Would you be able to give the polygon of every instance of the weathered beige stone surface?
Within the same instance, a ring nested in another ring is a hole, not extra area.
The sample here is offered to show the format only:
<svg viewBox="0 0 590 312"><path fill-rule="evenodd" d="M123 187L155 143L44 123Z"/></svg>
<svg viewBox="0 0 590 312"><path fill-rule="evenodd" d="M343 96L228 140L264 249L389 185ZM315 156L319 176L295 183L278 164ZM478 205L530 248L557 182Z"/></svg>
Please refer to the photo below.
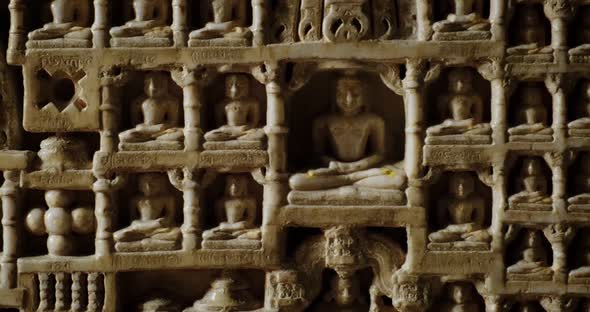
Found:
<svg viewBox="0 0 590 312"><path fill-rule="evenodd" d="M0 41L7 39L0 52L0 194L2 229L0 255L0 311L211 311L467 312L536 311L561 312L590 311L590 2L583 0L22 0L0 0Z"/></svg>

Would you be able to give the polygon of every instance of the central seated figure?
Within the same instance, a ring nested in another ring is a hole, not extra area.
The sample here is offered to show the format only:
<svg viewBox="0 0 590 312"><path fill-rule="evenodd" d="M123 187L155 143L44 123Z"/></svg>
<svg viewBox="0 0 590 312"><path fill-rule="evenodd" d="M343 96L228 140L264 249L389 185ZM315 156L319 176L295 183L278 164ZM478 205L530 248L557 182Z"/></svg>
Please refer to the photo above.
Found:
<svg viewBox="0 0 590 312"><path fill-rule="evenodd" d="M482 123L483 107L483 102L481 97L473 90L473 77L471 72L464 68L459 68L452 70L449 74L449 88L451 92L441 97L440 101L441 105L446 106L451 114L451 118L445 119L441 124L430 127L427 130L426 144L491 144L491 139L490 135L492 130L488 123Z"/></svg>
<svg viewBox="0 0 590 312"><path fill-rule="evenodd" d="M26 44L27 48L88 48L92 47L92 34L90 28L88 27L90 6L89 1L85 0L52 0L50 7L53 18L52 22L46 24L41 28L30 32L28 36L29 40Z"/></svg>
<svg viewBox="0 0 590 312"><path fill-rule="evenodd" d="M484 228L486 212L484 199L476 193L474 179L469 173L461 172L452 175L449 182L449 190L451 196L440 201L438 209L439 220L448 220L448 226L429 235L430 244L428 245L429 249L436 250L446 250L450 249L467 250L488 250L491 237L487 229Z"/></svg>
<svg viewBox="0 0 590 312"><path fill-rule="evenodd" d="M151 72L146 75L144 89L145 94L134 101L131 108L131 118L133 123L137 125L132 129L121 132L119 135L120 142L119 149L123 151L131 151L170 150L182 150L184 137L183 129L178 127L179 121L179 110L180 104L177 98L169 94L168 89L168 82L164 74L156 72Z"/></svg>
<svg viewBox="0 0 590 312"><path fill-rule="evenodd" d="M377 115L363 110L364 104L362 83L357 78L347 77L337 81L336 100L339 111L319 118L313 122L312 136L315 155L326 167L294 175L290 178L289 183L292 190L288 196L289 203L300 205L405 205L404 191L407 181L402 162L385 166L381 165L385 155L385 123L383 118Z"/></svg>
<svg viewBox="0 0 590 312"><path fill-rule="evenodd" d="M166 25L169 15L169 9L170 1L156 0L133 0L133 9L136 17L122 26L114 27L109 31L112 37L111 42L111 46L116 47L167 47L172 45L172 31L170 26Z"/></svg>
<svg viewBox="0 0 590 312"><path fill-rule="evenodd" d="M216 107L216 119L219 124L224 123L220 128L207 132L204 137L206 141L203 147L207 150L228 150L265 149L264 139L265 134L262 128L259 128L260 120L260 102L255 98L250 96L250 82L248 77L244 75L229 75L225 81L226 98L221 104Z"/></svg>

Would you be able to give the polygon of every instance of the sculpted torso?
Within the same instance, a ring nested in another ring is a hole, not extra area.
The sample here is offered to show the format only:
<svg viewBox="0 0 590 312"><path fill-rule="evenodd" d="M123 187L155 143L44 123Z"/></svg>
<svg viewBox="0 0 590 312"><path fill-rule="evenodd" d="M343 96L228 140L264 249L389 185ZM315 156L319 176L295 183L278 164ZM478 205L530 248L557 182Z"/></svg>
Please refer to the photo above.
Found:
<svg viewBox="0 0 590 312"><path fill-rule="evenodd" d="M359 160L366 156L366 152L368 145L369 135L375 130L371 128L376 124L382 123L382 120L376 115L369 113L363 113L363 114L351 117L338 118L331 116L318 120L318 129L322 129L328 137L336 160L350 162Z"/></svg>
<svg viewBox="0 0 590 312"><path fill-rule="evenodd" d="M147 98L143 101L141 105L141 109L143 113L144 124L149 125L168 124L172 126L169 114L170 110L175 108L177 104L176 101L167 97L162 97L158 98Z"/></svg>
<svg viewBox="0 0 590 312"><path fill-rule="evenodd" d="M156 197L146 198L141 197L136 199L137 203L137 210L140 216L139 220L144 221L155 220L162 217L165 217L167 213L167 206L172 204L174 202L174 198L170 196L160 196Z"/></svg>
<svg viewBox="0 0 590 312"><path fill-rule="evenodd" d="M449 203L448 211L451 223L456 224L463 224L470 223L474 221L474 213L479 209L484 207L483 200L475 196L470 196L472 197L461 199L452 199Z"/></svg>
<svg viewBox="0 0 590 312"><path fill-rule="evenodd" d="M53 15L54 23L59 24L72 23L75 19L76 8L81 4L77 3L81 0L54 0L51 4L51 11Z"/></svg>

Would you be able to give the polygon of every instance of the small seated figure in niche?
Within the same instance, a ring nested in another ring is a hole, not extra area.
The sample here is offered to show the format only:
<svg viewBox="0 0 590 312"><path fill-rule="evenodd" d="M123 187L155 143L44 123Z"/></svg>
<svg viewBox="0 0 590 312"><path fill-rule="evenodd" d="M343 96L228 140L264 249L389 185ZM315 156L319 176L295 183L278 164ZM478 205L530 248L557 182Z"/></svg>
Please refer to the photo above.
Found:
<svg viewBox="0 0 590 312"><path fill-rule="evenodd" d="M45 24L42 28L34 30L28 34L29 41L27 43L27 48L63 48L67 47L76 48L87 48L92 46L92 34L89 27L90 2L86 0L52 0L50 7L53 18L52 22Z"/></svg>
<svg viewBox="0 0 590 312"><path fill-rule="evenodd" d="M427 128L427 144L487 144L491 143L491 126L487 123L482 123L483 107L483 102L481 96L476 93L473 88L473 78L472 74L468 69L462 68L452 70L449 74L449 88L451 92L441 97L440 102L443 107L447 107L451 114L451 118L446 119L440 124Z"/></svg>
<svg viewBox="0 0 590 312"><path fill-rule="evenodd" d="M553 48L546 42L546 31L544 27L544 18L541 12L536 6L526 5L521 8L516 28L518 45L508 48L507 53L512 56L543 55L547 55L551 56L553 52ZM510 56L507 60L511 60Z"/></svg>
<svg viewBox="0 0 590 312"><path fill-rule="evenodd" d="M185 309L184 312L220 311L229 312L252 311L262 307L261 302L256 299L252 292L251 287L237 272L223 271L221 277L212 282L211 287L203 297L202 299L195 301L192 307Z"/></svg>
<svg viewBox="0 0 590 312"><path fill-rule="evenodd" d="M583 265L580 267L571 271L569 274L570 280L578 278L590 279L590 239L585 238L581 248L582 249L580 258L582 258ZM575 247L578 248L580 247Z"/></svg>
<svg viewBox="0 0 590 312"><path fill-rule="evenodd" d="M115 249L121 252L154 251L162 251L179 249L180 244L181 234L180 230L176 225L176 220L177 202L175 197L168 188L168 181L166 176L162 174L152 173L147 173L139 176L138 183L141 194L133 199L130 206L130 214L132 222L129 226L114 233Z"/></svg>
<svg viewBox="0 0 590 312"><path fill-rule="evenodd" d="M366 302L367 300L361 294L359 280L352 275L343 276L335 275L330 282L330 289L322 299L322 301L312 306L310 311L317 312L349 312L368 311L370 305Z"/></svg>
<svg viewBox="0 0 590 312"><path fill-rule="evenodd" d="M541 241L541 235L539 231L531 230L526 233L524 248L522 250L522 259L507 268L508 278L516 280L529 279L535 280L540 279L544 280L547 279L551 279L553 273L552 269L548 266L548 257L545 249Z"/></svg>
<svg viewBox="0 0 590 312"><path fill-rule="evenodd" d="M225 196L218 201L215 206L216 214L219 220L225 220L216 227L203 233L203 248L209 248L222 249L235 247L236 248L249 248L256 249L261 247L261 231L256 227L255 223L257 215L257 202L255 198L248 193L248 177L241 175L228 175L226 181Z"/></svg>
<svg viewBox="0 0 590 312"><path fill-rule="evenodd" d="M292 190L288 196L289 203L305 205L405 205L405 190L407 178L403 168L403 161L392 165L382 166L385 154L385 122L380 116L363 110L364 103L361 83L357 78L348 77L338 80L336 101L339 112L327 114L313 121L312 138L316 156L326 167L295 175L290 178L289 183Z"/></svg>
<svg viewBox="0 0 590 312"><path fill-rule="evenodd" d="M483 0L450 0L449 3L454 10L454 13L449 14L445 20L437 22L433 24L433 29L435 33L433 37L434 40L486 40L491 38L490 29L490 22L486 19L482 18L483 4Z"/></svg>
<svg viewBox="0 0 590 312"><path fill-rule="evenodd" d="M209 45L219 45L242 46L249 45L252 37L252 32L246 25L248 17L247 8L248 2L240 0L210 0L211 6L211 10L213 14L213 21L209 22L202 28L194 31L189 34L190 39L189 44L190 47Z"/></svg>
<svg viewBox="0 0 590 312"><path fill-rule="evenodd" d="M577 40L576 40L579 45L569 50L569 54L573 56L582 55L590 55L590 6L586 5L580 8L579 16L577 19L576 27L577 33Z"/></svg>
<svg viewBox="0 0 590 312"><path fill-rule="evenodd" d="M533 85L526 85L521 90L519 100L519 108L517 114L517 121L518 125L508 129L511 142L549 142L553 140L553 129L548 126L548 113L544 104L543 91L541 87Z"/></svg>
<svg viewBox="0 0 590 312"><path fill-rule="evenodd" d="M168 87L168 81L163 73L151 72L146 75L144 87L144 94L133 102L131 108L131 119L132 123L137 124L135 128L121 132L119 136L120 141L119 150L140 150L144 151L155 150L179 150L183 148L184 133L182 128L179 128L179 113L180 101L175 97L169 94Z"/></svg>
<svg viewBox="0 0 590 312"><path fill-rule="evenodd" d="M486 212L484 199L476 193L474 177L470 174L466 172L459 172L452 175L449 182L449 187L450 197L441 200L438 205L438 210L439 220L448 220L449 225L446 227L429 235L430 243L428 247L431 249L466 249L470 250L474 248L485 250L489 248L489 244L491 237L487 229L484 228Z"/></svg>
<svg viewBox="0 0 590 312"><path fill-rule="evenodd" d="M569 211L582 212L590 212L590 154L585 153L581 158L579 164L580 170L576 169L576 173L574 177L574 185L576 188L576 195L568 199L568 203L570 204Z"/></svg>
<svg viewBox="0 0 590 312"><path fill-rule="evenodd" d="M550 211L552 208L552 200L550 194L548 194L548 185L547 178L544 173L541 160L538 158L526 158L523 162L522 170L517 182L519 183L518 187L521 191L509 197L509 205L510 209L519 210L546 211Z"/></svg>
<svg viewBox="0 0 590 312"><path fill-rule="evenodd" d="M207 132L204 137L206 141L204 148L208 150L251 149L264 149L264 142L265 134L262 128L260 128L260 102L255 98L250 96L250 82L248 77L244 75L228 75L225 82L226 98L221 104L216 107L216 119L218 123L223 125L217 129Z"/></svg>
<svg viewBox="0 0 590 312"><path fill-rule="evenodd" d="M140 47L149 47L153 46L160 47L170 46L172 43L172 31L170 26L166 25L169 15L169 9L170 1L156 0L133 0L133 9L135 18L121 26L111 28L110 33L112 37L111 41L111 45L115 47L121 46Z"/></svg>
<svg viewBox="0 0 590 312"><path fill-rule="evenodd" d="M477 300L472 288L468 283L461 282L451 284L448 288L449 292L449 298L442 303L440 310L442 312L469 312L480 311L482 310L480 304Z"/></svg>
<svg viewBox="0 0 590 312"><path fill-rule="evenodd" d="M582 96L578 98L576 108L583 114L582 117L570 122L568 125L568 134L571 136L590 137L590 81L583 81L582 88L583 92Z"/></svg>

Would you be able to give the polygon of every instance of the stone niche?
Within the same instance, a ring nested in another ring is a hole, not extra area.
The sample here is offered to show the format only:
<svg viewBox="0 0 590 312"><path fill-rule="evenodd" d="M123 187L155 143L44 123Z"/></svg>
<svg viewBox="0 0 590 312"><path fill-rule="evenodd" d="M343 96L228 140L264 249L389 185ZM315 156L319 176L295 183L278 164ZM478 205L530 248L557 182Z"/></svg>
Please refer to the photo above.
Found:
<svg viewBox="0 0 590 312"><path fill-rule="evenodd" d="M530 155L520 155L512 157L512 165L509 177L508 192L508 210L527 211L533 212L536 211L543 211L547 212L552 210L552 193L553 189L552 180L552 172L544 158L540 156Z"/></svg>
<svg viewBox="0 0 590 312"><path fill-rule="evenodd" d="M153 272L148 271L128 272L117 275L117 290L125 291L126 295L120 299L119 308L124 311L166 311L170 312L191 311L253 311L262 307L264 300L265 276L264 271L250 270L177 270Z"/></svg>
<svg viewBox="0 0 590 312"><path fill-rule="evenodd" d="M139 5L137 10L133 5L134 0L123 0L110 3L112 12L120 12L117 14L113 14L114 19L109 23L112 25L110 30L111 38L110 43L112 47L170 47L173 43L173 36L171 27L173 18L172 13L172 1L144 1Z"/></svg>
<svg viewBox="0 0 590 312"><path fill-rule="evenodd" d="M146 151L163 150L167 151L182 150L184 146L184 136L183 132L184 122L182 89L173 81L170 72L157 70L151 71L138 71L130 72L126 83L117 89L117 102L121 107L122 114L119 138L119 151ZM146 111L146 107L150 107L151 111Z"/></svg>
<svg viewBox="0 0 590 312"><path fill-rule="evenodd" d="M553 142L553 129L551 128L553 120L552 98L543 82L535 81L526 81L519 84L509 100L508 117L508 127L509 141L519 143L540 143Z"/></svg>
<svg viewBox="0 0 590 312"><path fill-rule="evenodd" d="M551 268L553 261L553 255L551 245L544 235L542 230L530 228L523 228L519 230L518 235L513 241L508 243L504 259L507 268L506 281L551 281L554 273Z"/></svg>
<svg viewBox="0 0 590 312"><path fill-rule="evenodd" d="M316 73L307 84L293 95L287 106L289 119L289 144L288 148L290 172L296 172L307 169L318 167L317 161L310 157L313 153L313 144L302 144L298 142L311 142L312 132L311 122L323 114L334 112L336 108L336 83L339 78L345 77L346 73L339 71L329 71ZM360 72L357 77L363 82L363 94L366 105L365 110L376 114L384 118L386 130L386 154L385 158L388 163L398 162L404 159L405 134L404 133L405 121L403 117L405 116L403 98L390 90L384 85L377 75Z"/></svg>
<svg viewBox="0 0 590 312"><path fill-rule="evenodd" d="M428 128L425 143L433 145L484 145L491 144L491 129L490 125L491 105L490 83L481 76L473 67L449 67L444 69L438 79L427 86L427 96L428 100L426 120ZM469 125L464 123L469 121Z"/></svg>
<svg viewBox="0 0 590 312"><path fill-rule="evenodd" d="M428 249L435 251L484 251L490 249L491 236L488 229L491 224L492 214L492 192L491 188L482 183L475 172L463 171L456 172L445 172L429 190L430 208L428 215L430 231ZM463 207L470 207L472 212L463 211Z"/></svg>

